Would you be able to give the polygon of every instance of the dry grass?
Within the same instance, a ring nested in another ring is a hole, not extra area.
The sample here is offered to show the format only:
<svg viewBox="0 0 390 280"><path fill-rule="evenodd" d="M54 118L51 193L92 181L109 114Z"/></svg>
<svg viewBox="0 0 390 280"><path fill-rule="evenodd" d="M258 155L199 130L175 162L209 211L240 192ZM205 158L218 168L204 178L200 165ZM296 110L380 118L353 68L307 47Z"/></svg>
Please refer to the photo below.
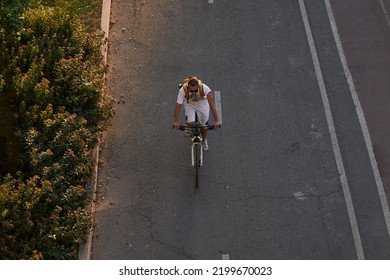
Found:
<svg viewBox="0 0 390 280"><path fill-rule="evenodd" d="M89 32L93 32L99 29L100 29L101 16L102 6L102 0L83 0L85 1L81 1L80 12L80 16L81 20L86 27Z"/></svg>

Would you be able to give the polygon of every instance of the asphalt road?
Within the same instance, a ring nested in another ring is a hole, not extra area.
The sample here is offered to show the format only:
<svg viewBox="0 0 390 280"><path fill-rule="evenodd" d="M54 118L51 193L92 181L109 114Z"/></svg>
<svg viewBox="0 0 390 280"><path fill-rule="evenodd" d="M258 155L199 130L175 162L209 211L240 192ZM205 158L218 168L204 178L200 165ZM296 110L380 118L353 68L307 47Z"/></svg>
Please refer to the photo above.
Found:
<svg viewBox="0 0 390 280"><path fill-rule="evenodd" d="M109 63L109 92L125 104L118 105L116 114L102 146L103 165L99 175L99 204L96 210L92 259L221 259L223 255L233 259L390 259L390 239L376 179L362 129L332 30L324 1L285 1L231 0L199 1L182 0L146 1L115 0L112 4ZM197 75L213 90L222 92L223 128L209 133L210 150L205 156L205 164L200 171L200 189L193 189L194 172L190 164L189 141L178 131L172 130L173 114L179 83L187 75ZM323 78L335 132L331 132L319 81L300 3L304 3ZM352 9L339 4L335 6L336 22ZM353 40L346 18L339 34ZM370 1L360 1L360 6L369 18ZM387 22L377 5L372 8ZM389 31L384 27L381 36L389 36ZM334 138L338 142L339 154L335 148ZM346 55L349 60L353 52L349 50ZM339 174L341 165L345 174ZM387 123L382 121L388 132Z"/></svg>

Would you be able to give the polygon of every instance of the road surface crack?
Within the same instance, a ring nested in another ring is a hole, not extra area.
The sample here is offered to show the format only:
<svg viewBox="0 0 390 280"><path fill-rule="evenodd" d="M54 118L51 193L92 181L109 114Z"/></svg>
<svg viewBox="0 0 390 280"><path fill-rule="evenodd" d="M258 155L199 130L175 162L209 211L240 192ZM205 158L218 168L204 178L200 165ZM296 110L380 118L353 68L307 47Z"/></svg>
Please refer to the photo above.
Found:
<svg viewBox="0 0 390 280"><path fill-rule="evenodd" d="M255 195L248 197L241 198L233 200L229 200L229 201L234 202L238 202L247 201L255 199L276 199L278 200L285 199L304 200L308 198L318 198L327 197L336 193L339 193L339 191L332 191L327 193L321 194L305 194L301 192L294 193L293 195L280 196L260 195Z"/></svg>
<svg viewBox="0 0 390 280"><path fill-rule="evenodd" d="M186 259L194 259L194 257L192 256L187 252L183 249L166 243L160 240L154 235L153 231L152 218L148 216L141 213L139 213L139 215L146 219L148 223L149 233L151 239L156 243L169 250L175 254L175 255L180 256Z"/></svg>

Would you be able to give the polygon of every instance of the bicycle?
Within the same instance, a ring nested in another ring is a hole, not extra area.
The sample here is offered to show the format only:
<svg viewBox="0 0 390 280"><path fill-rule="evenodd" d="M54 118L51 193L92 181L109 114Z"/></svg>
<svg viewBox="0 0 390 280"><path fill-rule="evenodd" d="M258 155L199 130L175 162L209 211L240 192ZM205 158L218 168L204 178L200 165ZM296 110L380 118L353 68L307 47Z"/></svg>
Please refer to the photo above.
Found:
<svg viewBox="0 0 390 280"><path fill-rule="evenodd" d="M179 126L178 130L184 131L188 129L189 130L191 131L191 163L192 165L195 169L195 187L198 188L199 186L199 168L204 165L203 164L203 156L202 141L202 137L201 130L204 129L212 130L214 129L214 125L208 125L204 126L200 124L196 117L196 120L194 124L190 126L186 125L185 126L181 125Z"/></svg>

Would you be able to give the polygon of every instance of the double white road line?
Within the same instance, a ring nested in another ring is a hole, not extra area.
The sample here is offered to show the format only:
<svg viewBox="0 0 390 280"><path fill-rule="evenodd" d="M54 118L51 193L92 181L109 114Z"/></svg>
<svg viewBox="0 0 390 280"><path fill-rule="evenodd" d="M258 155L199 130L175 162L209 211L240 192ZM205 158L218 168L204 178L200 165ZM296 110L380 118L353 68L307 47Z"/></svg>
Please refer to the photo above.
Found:
<svg viewBox="0 0 390 280"><path fill-rule="evenodd" d="M332 114L331 111L326 88L324 81L322 72L307 13L304 0L298 0L304 25L317 78L321 94L331 138L334 153L339 173L351 227L357 255L358 259L364 259L365 257L358 225L348 182L340 150ZM383 211L388 232L390 237L390 219L389 208L373 150L371 140L364 115L358 97L352 77L346 59L342 46L333 12L329 0L325 0L326 7L333 34L344 71L355 106L369 155Z"/></svg>

